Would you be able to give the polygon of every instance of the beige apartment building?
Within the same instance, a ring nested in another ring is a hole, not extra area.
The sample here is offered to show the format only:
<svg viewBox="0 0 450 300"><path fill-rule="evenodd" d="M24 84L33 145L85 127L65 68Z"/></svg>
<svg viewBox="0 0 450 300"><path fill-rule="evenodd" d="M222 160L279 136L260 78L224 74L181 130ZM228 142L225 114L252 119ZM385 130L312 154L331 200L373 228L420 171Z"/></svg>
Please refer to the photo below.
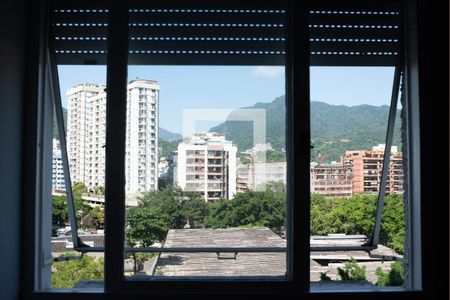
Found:
<svg viewBox="0 0 450 300"><path fill-rule="evenodd" d="M205 133L195 133L178 145L177 157L176 178L173 183L186 191L193 191L201 193L205 201L218 201L220 198L229 199L233 198L236 193L236 159L237 147L233 145L231 141L227 141L224 136L218 133L210 132Z"/></svg>
<svg viewBox="0 0 450 300"><path fill-rule="evenodd" d="M350 197L353 195L352 182L352 170L350 166L339 163L323 164L311 163L310 171L311 181L311 193L321 194L333 198L346 197Z"/></svg>

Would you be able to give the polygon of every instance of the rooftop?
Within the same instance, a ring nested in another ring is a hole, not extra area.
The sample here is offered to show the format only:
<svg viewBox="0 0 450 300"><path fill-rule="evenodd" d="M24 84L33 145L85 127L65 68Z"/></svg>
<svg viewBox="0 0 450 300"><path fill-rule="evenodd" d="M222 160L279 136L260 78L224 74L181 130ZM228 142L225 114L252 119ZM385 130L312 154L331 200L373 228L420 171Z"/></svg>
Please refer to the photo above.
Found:
<svg viewBox="0 0 450 300"><path fill-rule="evenodd" d="M211 277L243 276L267 276L284 277L286 270L286 256L285 252L263 253L240 252L236 253L198 252L196 253L161 253L155 264L148 265L144 270L146 275L163 276ZM200 229L170 229L167 235L163 248L211 248L216 247L225 248L286 247L286 240L264 227L255 228ZM366 267L366 286L372 286L378 281L374 271L379 267L385 271L389 270L392 263L392 258L402 259L402 257L389 248L381 245L376 249L369 252L356 250L348 251L313 251L310 255L310 277L312 282L320 282L320 273L325 273L338 283L342 283L338 274L337 269L344 266L345 262L353 258L362 266ZM363 235L331 234L327 236L311 236L310 242L312 247L325 246L356 246L361 245L367 241L367 237ZM71 246L71 236L52 238L52 250L53 254L72 251ZM104 247L104 234L80 236L82 241L96 247Z"/></svg>
<svg viewBox="0 0 450 300"><path fill-rule="evenodd" d="M284 276L286 271L286 253L246 253L242 252L237 254L234 258L234 253L189 253L162 253L156 266L165 276ZM286 247L286 241L275 234L270 229L262 227L263 228L239 228L217 229L175 229L169 230L164 247L276 247Z"/></svg>

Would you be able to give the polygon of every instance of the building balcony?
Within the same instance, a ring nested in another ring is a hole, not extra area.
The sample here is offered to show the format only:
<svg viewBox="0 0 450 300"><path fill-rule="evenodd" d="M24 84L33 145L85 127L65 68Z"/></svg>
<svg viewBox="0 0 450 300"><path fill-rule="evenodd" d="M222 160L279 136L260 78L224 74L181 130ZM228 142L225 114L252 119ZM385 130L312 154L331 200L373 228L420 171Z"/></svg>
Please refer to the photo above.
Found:
<svg viewBox="0 0 450 300"><path fill-rule="evenodd" d="M204 159L205 155L204 157L204 154L188 154L188 156L187 154L188 158L192 158L196 159L194 158L200 159Z"/></svg>
<svg viewBox="0 0 450 300"><path fill-rule="evenodd" d="M205 163L201 163L197 162L198 163L193 162L191 163L186 163L186 166L195 166L193 167L198 166L205 166Z"/></svg>
<svg viewBox="0 0 450 300"><path fill-rule="evenodd" d="M187 175L204 174L206 172L203 170L196 170L194 171L187 171L186 174Z"/></svg>
<svg viewBox="0 0 450 300"><path fill-rule="evenodd" d="M205 179L203 178L199 178L201 179L186 179L186 182L189 183L201 183L205 182Z"/></svg>
<svg viewBox="0 0 450 300"><path fill-rule="evenodd" d="M210 167L225 167L225 165L221 163L215 163L217 164L212 163L208 163L207 166Z"/></svg>

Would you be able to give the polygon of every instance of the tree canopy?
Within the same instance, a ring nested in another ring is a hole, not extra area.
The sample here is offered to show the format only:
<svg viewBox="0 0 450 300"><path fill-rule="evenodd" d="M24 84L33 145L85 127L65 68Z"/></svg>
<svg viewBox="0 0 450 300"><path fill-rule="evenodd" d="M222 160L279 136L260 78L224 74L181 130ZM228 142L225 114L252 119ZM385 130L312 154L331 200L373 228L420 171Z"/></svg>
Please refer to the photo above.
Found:
<svg viewBox="0 0 450 300"><path fill-rule="evenodd" d="M100 207L94 207L94 208L87 213L87 214L82 217L81 222L81 227L85 229L90 229L88 228L97 229L103 229L105 220L104 209Z"/></svg>
<svg viewBox="0 0 450 300"><path fill-rule="evenodd" d="M325 235L329 233L362 234L370 237L374 227L377 199L377 195L359 194L349 198L330 199L322 195L311 194L311 235ZM404 250L405 230L403 203L403 199L402 195L387 195L385 199L381 226L380 239L380 243L392 248L397 252L402 254Z"/></svg>
<svg viewBox="0 0 450 300"><path fill-rule="evenodd" d="M53 195L52 198L52 223L61 226L67 224L69 221L68 211L67 204L67 196L57 196ZM73 197L74 201L74 205L76 213L76 216L78 223L81 223L81 220L93 209L83 201L80 194L74 193Z"/></svg>
<svg viewBox="0 0 450 300"><path fill-rule="evenodd" d="M168 228L164 218L158 210L153 207L132 207L127 210L126 217L126 240L129 247L139 246L142 247L149 247L154 243L163 241L165 237Z"/></svg>
<svg viewBox="0 0 450 300"><path fill-rule="evenodd" d="M235 195L234 199L228 200L222 199L210 205L209 213L206 222L206 227L221 228L249 226L264 226L270 228L276 233L281 234L285 227L285 215L286 205L284 184L280 182L273 182L266 185L266 191L248 191Z"/></svg>
<svg viewBox="0 0 450 300"><path fill-rule="evenodd" d="M53 263L52 268L54 271L52 274L52 288L72 288L78 283L83 280L103 280L104 266L103 258L98 258L97 260L93 257L87 255L83 255L78 259L57 262ZM59 257L76 256L78 255L75 253L65 253Z"/></svg>
<svg viewBox="0 0 450 300"><path fill-rule="evenodd" d="M177 187L168 186L161 190L157 190L146 192L139 201L138 207L152 208L160 212L166 224L167 228L176 229L184 228L188 221L191 228L200 228L204 226L204 222L207 212L207 203L200 197L199 193L184 191Z"/></svg>

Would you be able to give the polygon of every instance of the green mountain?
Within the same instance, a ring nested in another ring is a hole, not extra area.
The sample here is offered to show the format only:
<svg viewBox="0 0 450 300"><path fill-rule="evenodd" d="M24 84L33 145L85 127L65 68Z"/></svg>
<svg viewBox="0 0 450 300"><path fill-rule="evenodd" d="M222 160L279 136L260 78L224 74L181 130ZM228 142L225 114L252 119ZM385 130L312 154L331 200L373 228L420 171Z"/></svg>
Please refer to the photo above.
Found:
<svg viewBox="0 0 450 300"><path fill-rule="evenodd" d="M178 149L178 145L182 140L182 139L167 141L163 139L160 136L158 143L159 143L160 153L160 157L164 157L170 159L172 158L172 152L177 150Z"/></svg>
<svg viewBox="0 0 450 300"><path fill-rule="evenodd" d="M254 109L266 109L266 142L270 142L274 148L279 149L285 148L285 101L284 96L281 96L268 103L257 102L254 106L243 108ZM220 132L223 133L228 140L232 140L237 146L239 151L243 151L252 147L253 143L253 125L251 121L227 121L210 129L210 131ZM243 112L235 111L230 114L229 119L238 117L237 116Z"/></svg>
<svg viewBox="0 0 450 300"><path fill-rule="evenodd" d="M160 127L159 128L159 138L165 141L171 142L177 140L181 139L182 137L180 134L169 131Z"/></svg>
<svg viewBox="0 0 450 300"><path fill-rule="evenodd" d="M389 106L379 106L363 105L355 106L331 105L323 102L311 101L311 137L314 148L311 152L311 159L315 161L320 153L324 158L324 163L333 160L339 160L340 156L344 154L346 150L358 150L369 149L375 145L385 143L385 139L389 110ZM285 98L281 96L268 103L258 103L249 108L264 108L266 112L266 129L267 141L276 149L280 150L285 148ZM227 139L232 140L237 146L239 151L243 151L252 147L253 135L253 130L251 122L227 121L209 130L224 133ZM394 140L394 145L400 146L400 111L397 112ZM231 112L236 115L239 112Z"/></svg>

